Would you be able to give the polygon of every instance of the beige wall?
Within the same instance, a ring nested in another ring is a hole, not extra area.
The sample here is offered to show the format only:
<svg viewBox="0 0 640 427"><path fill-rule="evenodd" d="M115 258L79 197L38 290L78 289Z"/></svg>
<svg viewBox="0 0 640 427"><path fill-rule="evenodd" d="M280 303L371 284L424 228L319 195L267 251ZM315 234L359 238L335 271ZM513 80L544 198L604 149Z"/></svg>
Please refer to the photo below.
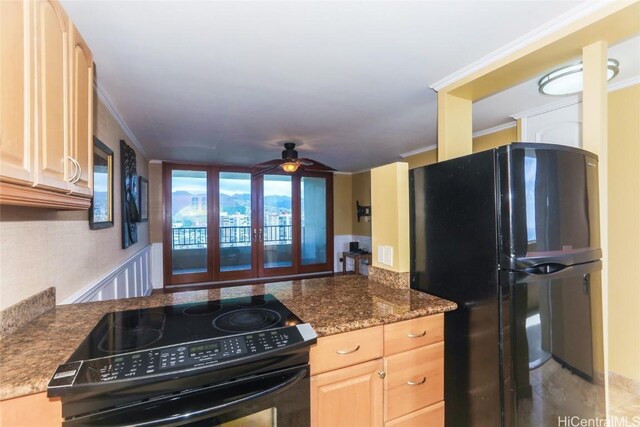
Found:
<svg viewBox="0 0 640 427"><path fill-rule="evenodd" d="M356 208L355 209L356 201L359 201L360 205L369 206L371 205L371 172L369 171L364 172L352 175L352 205L353 209L352 218L352 234L362 236L371 236L371 223L365 218L361 218L358 223ZM372 209L372 217L375 213Z"/></svg>
<svg viewBox="0 0 640 427"><path fill-rule="evenodd" d="M516 127L513 127L478 137L473 138L473 151L474 153L494 148L511 143L512 142L518 141ZM438 153L436 148L428 151L417 154L402 159L409 164L409 169L413 169L435 163L438 161Z"/></svg>
<svg viewBox="0 0 640 427"><path fill-rule="evenodd" d="M121 250L120 169L120 155L119 142L122 138L135 149L103 104L94 95L95 103L94 134L114 151L114 227L100 230L89 230L87 211L59 211L48 209L2 206L0 210L0 309L6 308L26 298L51 286L56 286L56 299L58 303L85 286L96 281L114 269L148 244L148 223L138 223L138 243L125 250ZM147 161L137 152L137 174L147 177Z"/></svg>
<svg viewBox="0 0 640 427"><path fill-rule="evenodd" d="M435 163L438 161L437 156L437 150L435 147L434 149L404 158L403 160L408 163L409 169L413 169Z"/></svg>
<svg viewBox="0 0 640 427"><path fill-rule="evenodd" d="M608 338L609 370L640 382L640 119L640 84L609 93L608 154L608 202L609 252L608 309Z"/></svg>
<svg viewBox="0 0 640 427"><path fill-rule="evenodd" d="M352 235L352 218L355 207L355 202L353 199L353 182L352 175L334 174L333 179L334 218L334 235Z"/></svg>
<svg viewBox="0 0 640 427"><path fill-rule="evenodd" d="M397 272L408 272L410 264L409 247L409 183L408 164L403 162L397 162L391 164L375 168L371 170L372 205L372 262L374 266ZM393 250L392 266L378 262L378 250L380 246L391 246Z"/></svg>
<svg viewBox="0 0 640 427"><path fill-rule="evenodd" d="M149 163L149 224L150 243L163 243L163 192L162 171L162 163L158 161L153 161Z"/></svg>
<svg viewBox="0 0 640 427"><path fill-rule="evenodd" d="M514 127L495 132L475 138L473 140L473 152L475 153L487 150L511 143L512 142L518 141L516 127Z"/></svg>

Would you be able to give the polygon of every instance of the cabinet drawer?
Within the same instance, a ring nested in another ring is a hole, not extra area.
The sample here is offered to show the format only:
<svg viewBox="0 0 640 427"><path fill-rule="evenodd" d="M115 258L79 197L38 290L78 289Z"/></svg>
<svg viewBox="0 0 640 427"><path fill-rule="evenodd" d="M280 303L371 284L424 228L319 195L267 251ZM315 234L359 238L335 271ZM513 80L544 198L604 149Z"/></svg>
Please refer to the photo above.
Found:
<svg viewBox="0 0 640 427"><path fill-rule="evenodd" d="M394 355L385 358L385 390L387 398L385 408L385 422L394 419L443 400L444 390L444 342L434 344Z"/></svg>
<svg viewBox="0 0 640 427"><path fill-rule="evenodd" d="M419 410L385 423L385 427L444 427L444 402L441 402Z"/></svg>
<svg viewBox="0 0 640 427"><path fill-rule="evenodd" d="M395 354L441 341L443 341L444 337L443 328L444 318L443 314L432 315L386 325L384 327L384 352L385 356Z"/></svg>
<svg viewBox="0 0 640 427"><path fill-rule="evenodd" d="M317 344L312 346L310 354L311 373L312 375L348 366L382 357L383 351L383 326L375 327L319 338Z"/></svg>

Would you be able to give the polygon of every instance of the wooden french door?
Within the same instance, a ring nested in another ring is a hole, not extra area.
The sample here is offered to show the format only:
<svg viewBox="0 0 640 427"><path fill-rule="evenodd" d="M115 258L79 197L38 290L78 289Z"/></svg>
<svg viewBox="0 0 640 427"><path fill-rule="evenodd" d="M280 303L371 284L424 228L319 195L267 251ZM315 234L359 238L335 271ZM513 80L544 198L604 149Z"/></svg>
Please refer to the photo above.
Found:
<svg viewBox="0 0 640 427"><path fill-rule="evenodd" d="M333 269L332 175L319 173L289 174L280 172L254 176L249 169L237 168L164 164L165 231L164 236L164 285L174 285L205 282L224 282L329 271Z"/></svg>

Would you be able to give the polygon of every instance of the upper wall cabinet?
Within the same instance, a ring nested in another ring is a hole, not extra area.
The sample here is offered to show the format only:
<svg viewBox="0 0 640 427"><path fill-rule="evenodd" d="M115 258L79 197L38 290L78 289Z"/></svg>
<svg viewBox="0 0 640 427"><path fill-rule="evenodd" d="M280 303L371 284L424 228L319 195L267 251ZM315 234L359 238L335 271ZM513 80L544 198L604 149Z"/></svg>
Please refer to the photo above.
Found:
<svg viewBox="0 0 640 427"><path fill-rule="evenodd" d="M76 28L70 23L71 42L70 46L71 92L71 128L70 155L75 161L78 167L76 179L71 188L72 193L91 195L93 186L93 157L92 153L93 141L93 61L91 52Z"/></svg>
<svg viewBox="0 0 640 427"><path fill-rule="evenodd" d="M29 34L32 27L32 2L0 1L0 174L4 181L30 185L34 183L34 133L33 125L34 87L33 44Z"/></svg>
<svg viewBox="0 0 640 427"><path fill-rule="evenodd" d="M66 209L85 209L89 207L92 193L93 113L93 65L91 52L59 4L54 0L38 0L34 1L0 2L0 45L2 50L0 100L0 127L2 131L0 167L0 203Z"/></svg>

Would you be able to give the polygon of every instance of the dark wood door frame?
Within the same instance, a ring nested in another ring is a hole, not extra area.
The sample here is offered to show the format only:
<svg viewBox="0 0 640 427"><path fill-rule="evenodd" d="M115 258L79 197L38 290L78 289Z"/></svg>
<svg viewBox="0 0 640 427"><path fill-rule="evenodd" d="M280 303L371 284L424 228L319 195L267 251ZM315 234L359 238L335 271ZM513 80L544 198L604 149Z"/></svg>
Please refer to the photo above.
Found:
<svg viewBox="0 0 640 427"><path fill-rule="evenodd" d="M251 255L252 268L249 270L220 272L220 246L219 173L225 172L251 173L251 168L239 167L189 164L163 162L163 227L164 233L163 242L164 286L183 285L196 283L234 281L264 277L273 277L333 271L333 174L320 172L299 172L292 174L279 171L270 172L269 175L290 175L292 184L292 266L288 267L264 269L263 243L257 236L264 235L264 217L263 176L251 176L251 220L252 224ZM207 172L207 224L208 228L207 249L207 272L173 275L172 254L172 244L171 179L173 170L190 170ZM321 177L326 179L326 262L321 264L301 265L301 177Z"/></svg>

